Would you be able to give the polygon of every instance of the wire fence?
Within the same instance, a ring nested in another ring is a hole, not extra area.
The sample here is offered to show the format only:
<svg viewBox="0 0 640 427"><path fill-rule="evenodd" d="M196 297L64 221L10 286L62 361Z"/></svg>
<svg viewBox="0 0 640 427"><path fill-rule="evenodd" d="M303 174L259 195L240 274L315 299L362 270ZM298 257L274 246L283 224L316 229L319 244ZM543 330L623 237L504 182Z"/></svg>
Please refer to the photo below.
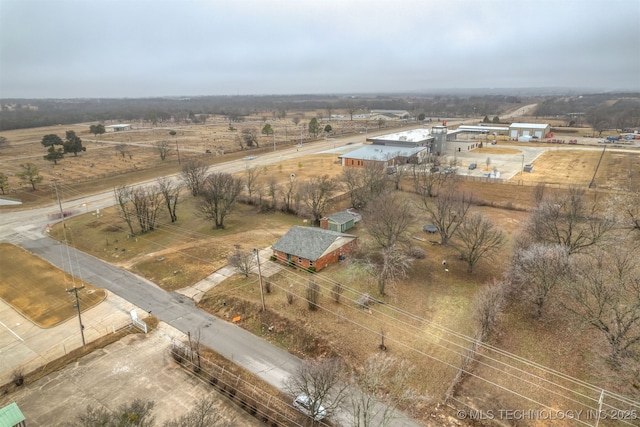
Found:
<svg viewBox="0 0 640 427"><path fill-rule="evenodd" d="M0 359L0 384L5 384L11 382L17 373L25 374L32 372L49 364L66 355L72 351L82 347L82 336L78 333L68 336L50 347L43 349L32 349L25 345L23 341L15 341L12 345L2 348L2 354L11 354L15 355L20 354L30 353L35 354L26 361L22 360L19 364L12 364L10 360ZM89 344L105 336L116 333L121 330L132 326L131 319L122 319L106 324L97 322L91 325L86 325L83 330L86 344Z"/></svg>

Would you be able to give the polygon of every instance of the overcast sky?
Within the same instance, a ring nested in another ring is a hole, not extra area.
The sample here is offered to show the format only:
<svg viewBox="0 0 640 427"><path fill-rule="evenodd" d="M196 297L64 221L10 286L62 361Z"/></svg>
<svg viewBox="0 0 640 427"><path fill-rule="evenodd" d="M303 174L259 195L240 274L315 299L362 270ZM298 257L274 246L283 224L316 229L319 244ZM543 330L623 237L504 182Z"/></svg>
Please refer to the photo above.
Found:
<svg viewBox="0 0 640 427"><path fill-rule="evenodd" d="M623 0L291 0L0 0L0 98L35 98L128 97L273 94L371 93L463 88L575 87L579 88L640 90L640 0Z"/></svg>

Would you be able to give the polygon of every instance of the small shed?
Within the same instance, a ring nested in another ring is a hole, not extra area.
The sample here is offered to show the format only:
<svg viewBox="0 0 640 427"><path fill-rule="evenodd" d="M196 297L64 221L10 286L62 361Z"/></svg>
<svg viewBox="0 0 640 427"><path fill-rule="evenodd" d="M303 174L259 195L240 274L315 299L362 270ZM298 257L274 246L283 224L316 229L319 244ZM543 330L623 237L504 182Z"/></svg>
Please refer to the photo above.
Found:
<svg viewBox="0 0 640 427"><path fill-rule="evenodd" d="M105 126L105 131L108 132L115 132L131 130L131 125L129 124L113 124L115 125L111 125Z"/></svg>
<svg viewBox="0 0 640 427"><path fill-rule="evenodd" d="M346 210L331 214L325 217L320 220L320 224L323 229L326 229L339 232L345 232L354 227L356 221L356 217L348 211Z"/></svg>
<svg viewBox="0 0 640 427"><path fill-rule="evenodd" d="M26 421L25 417L15 402L14 402L0 409L0 426L5 427L26 427Z"/></svg>

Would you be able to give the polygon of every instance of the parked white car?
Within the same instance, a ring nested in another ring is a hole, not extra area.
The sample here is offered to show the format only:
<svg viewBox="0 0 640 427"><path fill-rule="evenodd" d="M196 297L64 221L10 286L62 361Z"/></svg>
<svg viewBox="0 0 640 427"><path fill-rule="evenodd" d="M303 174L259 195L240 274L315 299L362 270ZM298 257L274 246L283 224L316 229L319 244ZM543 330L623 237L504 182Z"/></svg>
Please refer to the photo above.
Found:
<svg viewBox="0 0 640 427"><path fill-rule="evenodd" d="M325 408L321 405L317 405L317 410L313 410L310 398L305 394L299 394L293 402L293 406L298 410L308 416L313 418L316 421L320 421L326 417L327 413Z"/></svg>

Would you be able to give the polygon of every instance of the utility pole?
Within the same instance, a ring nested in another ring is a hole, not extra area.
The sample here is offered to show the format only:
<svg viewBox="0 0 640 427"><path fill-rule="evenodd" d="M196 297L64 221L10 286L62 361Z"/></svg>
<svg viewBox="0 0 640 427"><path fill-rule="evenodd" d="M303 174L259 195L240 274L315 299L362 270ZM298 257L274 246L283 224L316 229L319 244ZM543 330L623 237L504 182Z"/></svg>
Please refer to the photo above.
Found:
<svg viewBox="0 0 640 427"><path fill-rule="evenodd" d="M258 249L253 248L253 251L256 257L257 264L259 277L260 294L261 296L262 311L265 311L265 304L263 287L263 283L260 264L259 253Z"/></svg>
<svg viewBox="0 0 640 427"><path fill-rule="evenodd" d="M77 309L79 323L83 346L86 346L84 334L83 329L84 331L84 327L82 323L81 314L80 304L79 302L78 291L84 289L85 287L84 285L79 288L74 285L75 286L71 289L66 290L69 294L73 292L75 296L75 306Z"/></svg>
<svg viewBox="0 0 640 427"><path fill-rule="evenodd" d="M180 154L179 151L177 139L176 138L175 144L176 142L176 148L179 164L181 164Z"/></svg>

